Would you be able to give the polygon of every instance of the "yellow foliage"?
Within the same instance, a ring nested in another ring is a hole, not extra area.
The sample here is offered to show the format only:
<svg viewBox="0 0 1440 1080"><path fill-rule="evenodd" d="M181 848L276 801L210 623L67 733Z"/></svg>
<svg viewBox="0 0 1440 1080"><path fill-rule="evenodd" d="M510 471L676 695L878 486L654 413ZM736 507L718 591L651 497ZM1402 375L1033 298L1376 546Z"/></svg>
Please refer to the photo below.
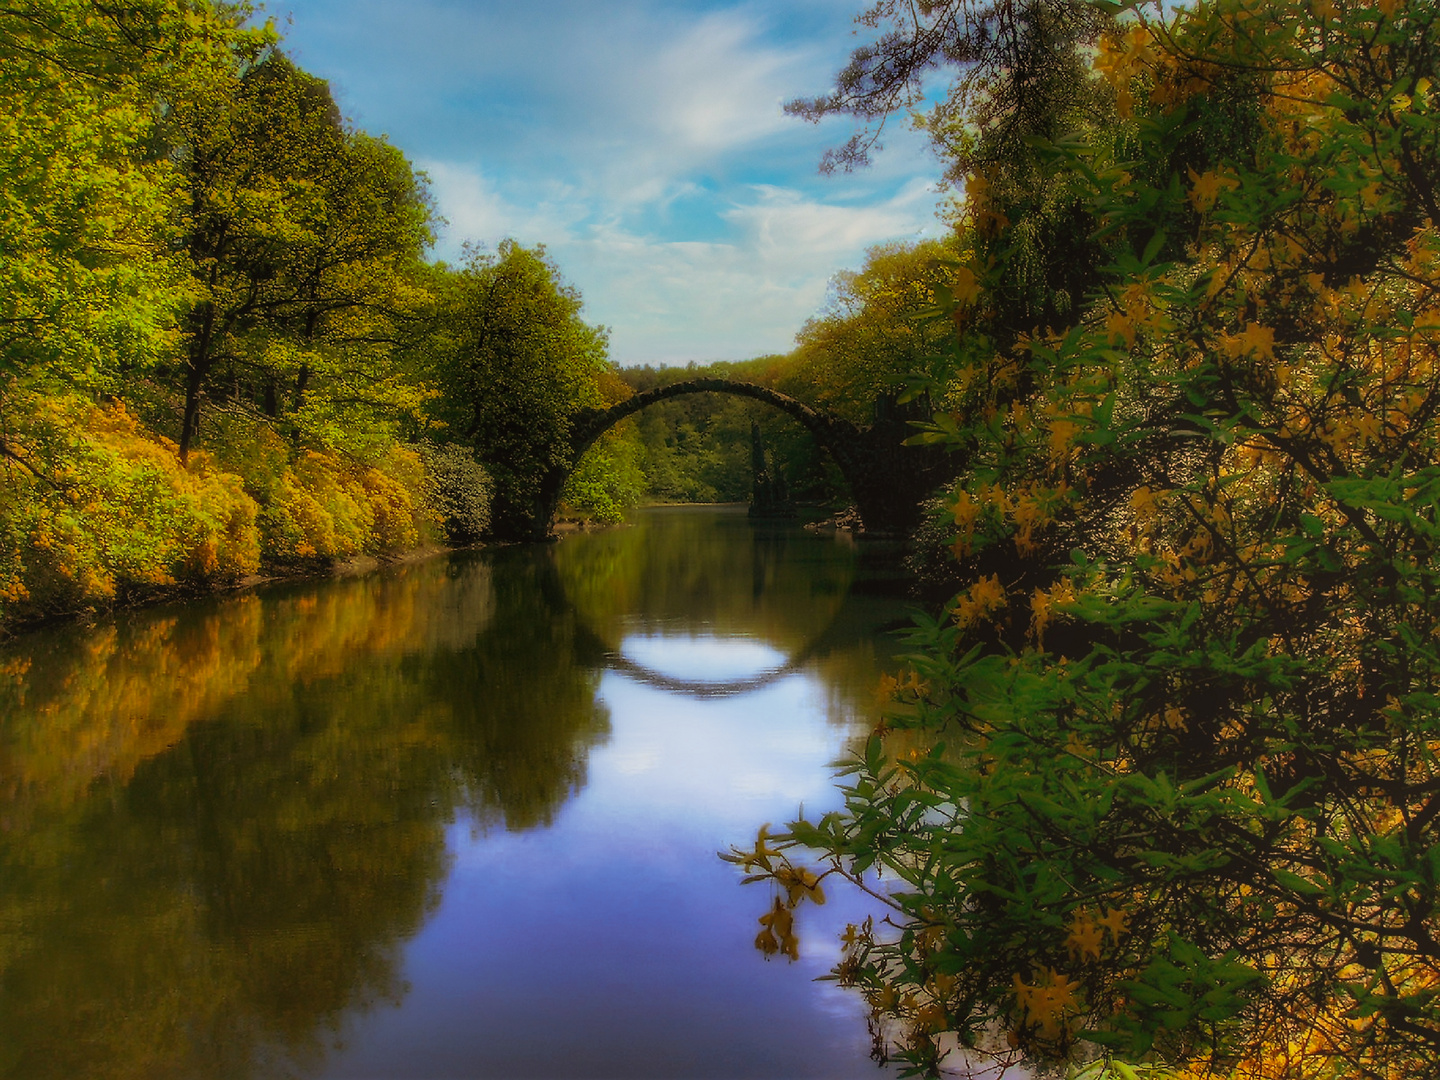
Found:
<svg viewBox="0 0 1440 1080"><path fill-rule="evenodd" d="M1195 209L1203 213L1213 208L1222 190L1233 190L1239 186L1239 181L1233 177L1214 172L1198 173L1191 167L1189 174L1192 184L1190 200Z"/></svg>
<svg viewBox="0 0 1440 1080"><path fill-rule="evenodd" d="M1068 1034L1070 1022L1079 1007L1079 983L1052 968L1036 970L1034 983L1025 983L1017 973L1013 978L1013 989L1022 1024L1036 1027L1041 1038L1053 1042Z"/></svg>
<svg viewBox="0 0 1440 1080"><path fill-rule="evenodd" d="M999 580L998 576L993 574L976 581L956 602L954 608L954 616L956 623L962 627L970 626L1005 607L1007 602L1006 590Z"/></svg>
<svg viewBox="0 0 1440 1080"><path fill-rule="evenodd" d="M265 556L276 562L343 559L363 553L384 554L414 546L419 537L414 489L380 469L355 466L337 457L312 451L301 454L293 466L282 474L261 517ZM396 451L387 466L418 485L423 474L413 453Z"/></svg>
<svg viewBox="0 0 1440 1080"><path fill-rule="evenodd" d="M120 402L100 408L75 398L51 397L27 402L29 419L12 440L15 452L38 465L31 473L12 469L0 483L0 618L23 618L93 607L137 590L239 578L258 569L260 555L255 505L236 476L217 470L205 455L196 455L188 470L179 464L172 443L146 430Z"/></svg>

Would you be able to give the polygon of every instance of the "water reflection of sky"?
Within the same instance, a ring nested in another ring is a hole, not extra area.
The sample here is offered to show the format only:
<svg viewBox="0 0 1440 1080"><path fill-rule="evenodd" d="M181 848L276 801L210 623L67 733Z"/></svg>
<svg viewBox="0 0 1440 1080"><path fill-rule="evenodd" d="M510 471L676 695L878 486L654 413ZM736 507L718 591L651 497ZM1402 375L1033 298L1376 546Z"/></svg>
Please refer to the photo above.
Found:
<svg viewBox="0 0 1440 1080"><path fill-rule="evenodd" d="M825 766L843 753L846 733L828 722L810 676L796 675L752 693L718 700L694 700L610 672L599 687L611 713L612 735L590 755L588 783L546 830L481 832L461 821L449 832L454 864L436 915L409 946L404 973L410 989L400 1008L371 1015L356 1025L326 1074L333 1077L874 1077L860 1000L828 983L813 982L835 962L842 926L864 916L858 898L836 888L827 906L801 909L802 955L799 963L765 962L750 945L770 896L763 886L738 887L736 869L714 857L718 850L753 837L757 825L832 808L839 798ZM666 634L629 638L623 651L637 663L680 677L745 677L784 662L782 654L755 640Z"/></svg>
<svg viewBox="0 0 1440 1080"><path fill-rule="evenodd" d="M652 634L627 636L619 650L622 656L658 674L679 679L703 680L712 682L749 679L784 665L788 658L781 651L755 638L701 634Z"/></svg>

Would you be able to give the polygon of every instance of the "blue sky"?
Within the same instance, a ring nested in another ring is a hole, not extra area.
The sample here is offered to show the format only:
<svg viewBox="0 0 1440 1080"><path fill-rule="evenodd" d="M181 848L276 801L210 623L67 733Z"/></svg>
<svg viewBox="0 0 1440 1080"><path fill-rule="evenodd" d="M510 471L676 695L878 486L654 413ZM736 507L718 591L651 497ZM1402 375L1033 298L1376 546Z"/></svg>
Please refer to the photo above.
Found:
<svg viewBox="0 0 1440 1080"><path fill-rule="evenodd" d="M585 318L611 327L611 356L620 365L737 359L789 350L803 321L822 309L831 276L862 263L866 249L879 242L938 234L936 183L941 169L919 135L896 121L871 169L845 176L821 177L815 168L825 147L843 142L853 128L843 117L815 127L782 115L783 101L824 91L857 42L853 18L865 0L779 0L742 4L669 0L268 0L289 52L304 69L329 80L346 116L370 134L385 134L428 174L445 225L435 253L453 262L465 240L493 246L506 237L545 246L586 300Z"/></svg>

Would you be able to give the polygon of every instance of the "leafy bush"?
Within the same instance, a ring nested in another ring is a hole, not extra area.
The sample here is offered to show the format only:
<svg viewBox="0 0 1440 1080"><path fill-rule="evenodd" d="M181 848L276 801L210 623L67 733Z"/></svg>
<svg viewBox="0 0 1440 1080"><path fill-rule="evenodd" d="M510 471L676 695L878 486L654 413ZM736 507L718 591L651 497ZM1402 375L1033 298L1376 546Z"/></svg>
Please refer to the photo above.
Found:
<svg viewBox="0 0 1440 1080"><path fill-rule="evenodd" d="M421 455L425 466L426 504L430 513L440 525L446 540L452 544L476 543L487 532L490 522L491 499L494 487L488 472L476 461L473 449L455 444L426 444Z"/></svg>
<svg viewBox="0 0 1440 1080"><path fill-rule="evenodd" d="M633 424L623 423L608 431L587 451L568 478L561 495L561 502L601 523L614 524L622 521L626 510L637 506L647 484L640 463L643 451Z"/></svg>
<svg viewBox="0 0 1440 1080"><path fill-rule="evenodd" d="M348 462L336 456L306 450L281 474L260 517L265 560L279 564L342 559L362 554L393 553L415 546L419 537L415 497L406 484L376 467L367 467ZM414 463L398 450L387 461L392 470L415 475Z"/></svg>
<svg viewBox="0 0 1440 1080"><path fill-rule="evenodd" d="M246 495L237 476L219 471L205 455L196 455L188 470L179 465L173 444L144 430L119 402L100 409L74 398L37 398L27 403L29 419L7 442L10 464L0 487L0 617L26 618L91 607L151 588L235 579L258 569L260 555L255 502Z"/></svg>
<svg viewBox="0 0 1440 1080"><path fill-rule="evenodd" d="M370 533L365 550L372 554L393 553L415 548L421 539L422 528L429 518L425 508L425 476L423 462L419 454L411 449L397 446L375 466L367 468L360 474L359 482L372 513Z"/></svg>
<svg viewBox="0 0 1440 1080"><path fill-rule="evenodd" d="M214 409L207 418L204 449L220 467L243 478L247 492L262 505L268 502L290 466L291 447L265 418L240 410Z"/></svg>

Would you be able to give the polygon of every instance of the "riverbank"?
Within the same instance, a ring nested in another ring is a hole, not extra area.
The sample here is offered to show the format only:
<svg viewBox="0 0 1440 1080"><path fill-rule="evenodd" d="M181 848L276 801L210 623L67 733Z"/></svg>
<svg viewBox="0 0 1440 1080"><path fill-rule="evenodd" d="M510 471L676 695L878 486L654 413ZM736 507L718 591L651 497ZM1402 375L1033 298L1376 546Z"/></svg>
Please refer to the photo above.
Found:
<svg viewBox="0 0 1440 1080"><path fill-rule="evenodd" d="M67 623L83 623L122 611L145 609L169 603L240 593L277 582L350 578L363 575L385 566L422 562L441 554L487 546L481 543L454 546L428 543L399 552L376 555L363 554L333 561L315 560L262 567L260 571L235 579L219 579L198 583L191 581L141 588L128 588L106 603L94 603L66 610L58 610L26 618L0 619L0 642L6 642L30 632Z"/></svg>

